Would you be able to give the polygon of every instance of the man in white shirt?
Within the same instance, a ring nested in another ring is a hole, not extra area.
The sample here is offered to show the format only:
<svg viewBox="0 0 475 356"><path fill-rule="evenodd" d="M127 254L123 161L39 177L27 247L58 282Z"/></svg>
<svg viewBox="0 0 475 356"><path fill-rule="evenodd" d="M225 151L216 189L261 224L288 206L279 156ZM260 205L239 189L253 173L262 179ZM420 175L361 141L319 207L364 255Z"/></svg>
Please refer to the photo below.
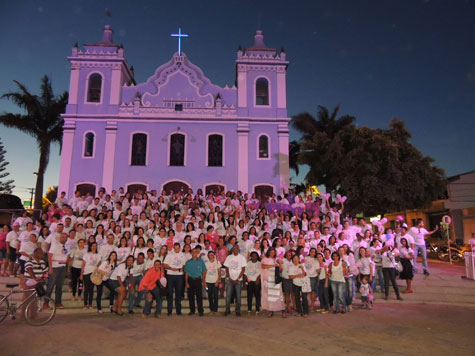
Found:
<svg viewBox="0 0 475 356"><path fill-rule="evenodd" d="M398 249L402 248L401 247L401 239L404 238L407 240L408 246L410 246L410 248L414 250L415 245L414 240L414 239L411 235L407 233L407 227L401 227L401 233L400 235L396 237L396 244Z"/></svg>
<svg viewBox="0 0 475 356"><path fill-rule="evenodd" d="M185 261L185 257L181 250L180 244L176 242L173 247L173 251L167 254L164 261L164 267L167 271L167 286L168 290L167 303L168 313L169 317L172 313L173 305L173 294L175 291L175 300L176 314L181 316L181 300L184 288L184 272L183 272Z"/></svg>
<svg viewBox="0 0 475 356"><path fill-rule="evenodd" d="M67 199L65 198L66 194L64 191L62 192L61 192L60 196L58 196L55 202L59 209L62 209L64 204L68 203L67 202Z"/></svg>
<svg viewBox="0 0 475 356"><path fill-rule="evenodd" d="M438 226L432 231L427 231L424 227L424 222L422 219L418 219L416 225L409 230L409 234L413 237L415 246L414 248L413 272L416 273L417 259L419 252L421 253L424 273L427 276L431 274L428 271L427 255L426 246L425 242L426 236L431 235L438 230Z"/></svg>
<svg viewBox="0 0 475 356"><path fill-rule="evenodd" d="M242 277L243 277L247 263L246 258L239 253L239 246L234 245L232 249L232 254L227 257L224 263L224 267L226 268L226 305L225 316L230 314L231 297L235 291L235 299L236 297L235 306L236 316L240 316L241 300Z"/></svg>
<svg viewBox="0 0 475 356"><path fill-rule="evenodd" d="M48 284L46 294L50 298L55 287L55 304L57 309L64 309L62 302L62 291L66 274L67 265L70 258L69 252L65 246L68 237L66 233L62 233L58 242L51 245L48 255L49 269L49 273ZM42 308L49 309L49 305L45 304Z"/></svg>

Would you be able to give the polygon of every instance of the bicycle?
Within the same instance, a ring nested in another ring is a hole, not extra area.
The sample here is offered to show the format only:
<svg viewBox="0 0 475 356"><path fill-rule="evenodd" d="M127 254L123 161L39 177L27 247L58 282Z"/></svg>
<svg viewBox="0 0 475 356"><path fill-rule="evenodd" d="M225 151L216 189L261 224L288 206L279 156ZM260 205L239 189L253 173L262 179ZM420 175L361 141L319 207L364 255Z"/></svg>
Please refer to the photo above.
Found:
<svg viewBox="0 0 475 356"><path fill-rule="evenodd" d="M13 290L20 285L18 283L6 284L6 287L11 290L7 296L0 295L0 323L10 314L12 320L16 320L16 313L22 306L26 304L25 313L24 312L26 322L33 326L41 326L46 324L54 318L56 311L56 307L51 299L45 295L44 283L38 283L35 287L28 289ZM31 292L26 299L22 301L18 304L13 301L13 295L20 293L27 293ZM50 305L50 308L44 308L44 305ZM8 298L10 298L10 303L8 299Z"/></svg>

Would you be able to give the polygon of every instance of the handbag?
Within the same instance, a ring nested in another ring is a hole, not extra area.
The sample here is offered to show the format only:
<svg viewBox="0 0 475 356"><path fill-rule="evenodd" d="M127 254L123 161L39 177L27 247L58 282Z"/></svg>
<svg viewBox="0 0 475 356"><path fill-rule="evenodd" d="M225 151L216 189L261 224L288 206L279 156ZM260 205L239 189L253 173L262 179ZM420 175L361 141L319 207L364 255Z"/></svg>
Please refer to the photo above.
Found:
<svg viewBox="0 0 475 356"><path fill-rule="evenodd" d="M103 276L102 272L98 269L97 269L92 273L90 278L92 283L95 285L101 285L102 283Z"/></svg>
<svg viewBox="0 0 475 356"><path fill-rule="evenodd" d="M282 283L283 279L281 276L280 271L281 270L277 267L275 267L275 279L274 283L277 284L278 284Z"/></svg>
<svg viewBox="0 0 475 356"><path fill-rule="evenodd" d="M309 293L313 290L311 290L311 286L310 277L303 277L302 280L303 284L302 285L302 293Z"/></svg>
<svg viewBox="0 0 475 356"><path fill-rule="evenodd" d="M159 280L157 280L156 284L159 289L159 293L161 297L166 297L168 294L168 289L167 287L162 285L159 278Z"/></svg>
<svg viewBox="0 0 475 356"><path fill-rule="evenodd" d="M401 262L400 261L396 263L395 267L396 269L399 273L403 271L403 267Z"/></svg>

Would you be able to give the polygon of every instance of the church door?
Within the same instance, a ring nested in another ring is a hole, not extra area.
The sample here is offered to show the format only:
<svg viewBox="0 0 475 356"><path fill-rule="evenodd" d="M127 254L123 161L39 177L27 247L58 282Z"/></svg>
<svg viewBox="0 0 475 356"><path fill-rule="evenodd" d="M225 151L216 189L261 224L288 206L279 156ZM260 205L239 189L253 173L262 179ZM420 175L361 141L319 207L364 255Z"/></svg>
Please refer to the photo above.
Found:
<svg viewBox="0 0 475 356"><path fill-rule="evenodd" d="M172 189L175 193L180 191L186 194L188 190L189 186L185 183L178 181L172 181L167 183L163 186L163 190L165 190L167 194L170 194L170 192Z"/></svg>
<svg viewBox="0 0 475 356"><path fill-rule="evenodd" d="M273 193L273 187L269 185L257 185L259 186L255 186L254 191L258 198L262 198L271 196Z"/></svg>
<svg viewBox="0 0 475 356"><path fill-rule="evenodd" d="M127 192L130 192L133 196L137 193L143 194L144 193L147 191L147 187L145 185L141 184L131 184L127 186Z"/></svg>
<svg viewBox="0 0 475 356"><path fill-rule="evenodd" d="M211 192L211 190L213 190L213 194L216 195L220 194L221 192L225 190L225 188L223 185L215 184L210 184L212 185L207 185L205 188L205 195L209 195Z"/></svg>
<svg viewBox="0 0 475 356"><path fill-rule="evenodd" d="M85 184L80 184L76 186L76 190L79 191L81 196L85 196L89 193L92 197L95 197L96 187L96 186L92 184L84 183Z"/></svg>

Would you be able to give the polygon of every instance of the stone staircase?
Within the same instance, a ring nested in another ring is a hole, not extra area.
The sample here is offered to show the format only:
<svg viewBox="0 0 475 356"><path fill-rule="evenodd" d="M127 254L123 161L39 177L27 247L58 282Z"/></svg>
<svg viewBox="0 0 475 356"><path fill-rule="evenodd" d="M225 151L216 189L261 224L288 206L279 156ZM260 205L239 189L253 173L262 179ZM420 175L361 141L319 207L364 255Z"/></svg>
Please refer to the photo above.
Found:
<svg viewBox="0 0 475 356"><path fill-rule="evenodd" d="M475 308L475 281L461 278L466 273L462 265L454 266L444 262L431 261L430 269L432 274L427 277L421 274L416 274L413 283L414 294L401 294L405 301L397 301L391 285L390 290L389 300L385 302L383 294L377 292L375 294L376 304L385 304L389 303L406 304L418 304L449 305ZM72 301L72 296L66 280L63 290L63 304L66 309L59 311L62 313L95 313L96 309L88 310L82 310L83 304L82 299L78 301ZM18 283L19 278L9 277L0 277L0 295L5 295L10 291L6 287L6 283ZM243 314L247 312L247 292L243 288L242 297L241 310ZM186 315L189 311L189 303L185 292L185 298L182 302L182 313ZM225 298L219 298L219 311L224 312L225 308ZM402 292L405 288L405 281L398 280L399 288ZM108 303L104 295L103 307L105 312L107 312ZM162 313L166 314L167 302L165 298L162 308ZM14 294L14 301L21 301L21 294ZM206 313L208 310L208 301L204 299L203 303ZM359 292L354 303L357 306L359 306ZM124 311L127 311L127 299L123 306ZM135 308L134 313L140 313L140 309ZM106 296L108 292L105 287L104 293ZM143 307L144 300L140 303ZM93 300L93 306L95 306L95 300ZM233 305L231 310L234 311Z"/></svg>

